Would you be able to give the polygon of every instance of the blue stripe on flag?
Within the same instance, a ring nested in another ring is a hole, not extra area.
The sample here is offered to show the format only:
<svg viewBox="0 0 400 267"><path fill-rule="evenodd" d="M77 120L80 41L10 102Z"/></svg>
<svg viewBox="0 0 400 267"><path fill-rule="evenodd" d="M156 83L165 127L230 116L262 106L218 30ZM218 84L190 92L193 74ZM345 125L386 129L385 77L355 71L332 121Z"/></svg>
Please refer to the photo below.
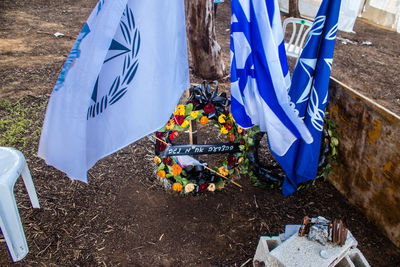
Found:
<svg viewBox="0 0 400 267"><path fill-rule="evenodd" d="M296 191L299 183L305 182L316 178L317 173L323 123L325 108L329 100L328 91L337 27L338 18L341 1L331 0L324 0L321 5L314 22L305 46L296 66L293 75L289 96L294 103L301 117L303 117L306 125L313 137L314 142L310 144L306 144L303 140L297 140L291 147L285 155L281 156L277 155L273 152L275 157L287 175L283 185L283 194L288 195Z"/></svg>
<svg viewBox="0 0 400 267"><path fill-rule="evenodd" d="M287 90L289 86L288 69L286 55L284 50L282 26L280 20L277 0L258 1L252 0L232 0L231 42L231 81L232 113L237 123L244 128L259 125L261 130L267 132L271 136L272 144L271 149L275 150L279 155L283 155L298 136L305 138L308 142L312 141L311 136L303 123L293 110L290 110Z"/></svg>

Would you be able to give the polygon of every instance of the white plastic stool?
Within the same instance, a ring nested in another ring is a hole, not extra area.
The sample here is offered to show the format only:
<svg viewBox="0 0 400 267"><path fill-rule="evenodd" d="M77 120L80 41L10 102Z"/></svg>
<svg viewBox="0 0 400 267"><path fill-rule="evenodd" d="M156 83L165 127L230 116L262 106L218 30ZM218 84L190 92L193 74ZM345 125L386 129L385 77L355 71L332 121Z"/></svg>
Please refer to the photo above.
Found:
<svg viewBox="0 0 400 267"><path fill-rule="evenodd" d="M19 214L14 195L13 189L16 181L19 176L22 175L24 183L29 195L33 208L40 208L38 200L30 172L23 154L18 150L8 147L0 147L0 227L8 247L9 251L14 262L23 259L29 251Z"/></svg>

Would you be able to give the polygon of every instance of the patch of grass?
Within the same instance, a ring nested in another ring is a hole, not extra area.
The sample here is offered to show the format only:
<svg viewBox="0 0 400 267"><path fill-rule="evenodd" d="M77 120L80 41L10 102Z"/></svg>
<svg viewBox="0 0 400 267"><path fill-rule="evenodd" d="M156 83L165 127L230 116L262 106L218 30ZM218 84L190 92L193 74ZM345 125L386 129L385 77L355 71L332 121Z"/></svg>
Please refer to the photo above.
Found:
<svg viewBox="0 0 400 267"><path fill-rule="evenodd" d="M0 102L0 146L7 146L14 147L21 150L27 146L28 142L37 144L40 135L41 127L40 113L42 113L46 103L37 105L31 103L30 99L21 99L13 101L6 99L1 101Z"/></svg>

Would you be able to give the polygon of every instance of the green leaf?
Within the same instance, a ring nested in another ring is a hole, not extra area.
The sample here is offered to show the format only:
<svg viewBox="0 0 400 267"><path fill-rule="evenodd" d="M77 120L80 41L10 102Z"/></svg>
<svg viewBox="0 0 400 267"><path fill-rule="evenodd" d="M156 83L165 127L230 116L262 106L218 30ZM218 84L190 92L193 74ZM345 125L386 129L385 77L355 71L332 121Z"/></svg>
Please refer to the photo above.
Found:
<svg viewBox="0 0 400 267"><path fill-rule="evenodd" d="M339 142L337 138L333 137L331 137L331 141L334 146L338 146Z"/></svg>
<svg viewBox="0 0 400 267"><path fill-rule="evenodd" d="M174 124L176 125L174 126L173 130L182 131L184 128L179 125Z"/></svg>
<svg viewBox="0 0 400 267"><path fill-rule="evenodd" d="M162 128L157 131L159 132L163 132L167 131L167 129L165 125L163 128L162 126Z"/></svg>
<svg viewBox="0 0 400 267"><path fill-rule="evenodd" d="M176 182L182 184L182 178L179 174L178 176L175 176L174 178Z"/></svg>
<svg viewBox="0 0 400 267"><path fill-rule="evenodd" d="M239 148L242 152L245 148L245 146L243 145L239 145Z"/></svg>
<svg viewBox="0 0 400 267"><path fill-rule="evenodd" d="M252 145L253 143L253 139L249 137L246 141L247 144Z"/></svg>
<svg viewBox="0 0 400 267"><path fill-rule="evenodd" d="M185 115L189 115L193 110L193 105L194 104L190 103L186 105L185 114Z"/></svg>
<svg viewBox="0 0 400 267"><path fill-rule="evenodd" d="M337 151L336 147L333 147L332 152L332 156L333 156L337 155Z"/></svg>
<svg viewBox="0 0 400 267"><path fill-rule="evenodd" d="M170 178L174 176L170 173L168 173L167 175L166 173L166 178Z"/></svg>
<svg viewBox="0 0 400 267"><path fill-rule="evenodd" d="M188 184L192 182L191 181L185 178L182 178L182 184L184 187Z"/></svg>
<svg viewBox="0 0 400 267"><path fill-rule="evenodd" d="M159 171L164 169L165 168L165 164L163 163L161 163L158 167L157 171L158 170Z"/></svg>

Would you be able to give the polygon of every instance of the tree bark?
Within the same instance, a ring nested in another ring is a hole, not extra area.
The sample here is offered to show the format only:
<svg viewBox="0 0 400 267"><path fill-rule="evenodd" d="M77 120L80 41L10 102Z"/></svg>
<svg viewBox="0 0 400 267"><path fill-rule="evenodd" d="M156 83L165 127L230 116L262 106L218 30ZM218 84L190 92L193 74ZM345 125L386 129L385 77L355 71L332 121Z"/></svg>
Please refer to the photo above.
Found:
<svg viewBox="0 0 400 267"><path fill-rule="evenodd" d="M300 18L300 13L298 7L298 0L289 0L289 17L291 17Z"/></svg>
<svg viewBox="0 0 400 267"><path fill-rule="evenodd" d="M221 52L221 48L216 40L214 20L213 5L213 0L185 0L188 44L192 59L194 73L199 76L205 79L218 79L223 77L225 69L222 58Z"/></svg>

